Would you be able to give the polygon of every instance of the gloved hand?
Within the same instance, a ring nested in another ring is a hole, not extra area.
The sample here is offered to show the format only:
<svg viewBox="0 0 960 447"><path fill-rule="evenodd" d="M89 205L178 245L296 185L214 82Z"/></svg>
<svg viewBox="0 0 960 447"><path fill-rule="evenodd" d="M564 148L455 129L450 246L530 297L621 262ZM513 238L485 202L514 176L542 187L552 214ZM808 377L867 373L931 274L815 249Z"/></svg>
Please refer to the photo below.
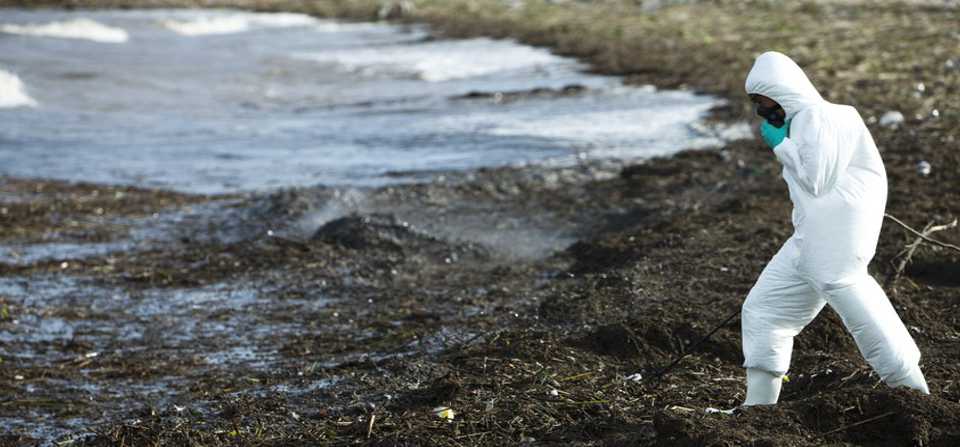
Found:
<svg viewBox="0 0 960 447"><path fill-rule="evenodd" d="M760 126L760 132L763 139L770 148L772 149L781 143L784 138L788 136L789 132L790 124L789 120L780 128L775 127L767 121L765 119Z"/></svg>

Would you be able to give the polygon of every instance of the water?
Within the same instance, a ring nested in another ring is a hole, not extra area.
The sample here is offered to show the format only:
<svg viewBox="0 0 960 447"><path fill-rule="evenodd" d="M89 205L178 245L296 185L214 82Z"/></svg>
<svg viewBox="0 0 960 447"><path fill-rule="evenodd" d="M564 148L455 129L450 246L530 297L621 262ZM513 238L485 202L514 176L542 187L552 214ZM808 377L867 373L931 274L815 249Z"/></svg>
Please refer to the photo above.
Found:
<svg viewBox="0 0 960 447"><path fill-rule="evenodd" d="M300 15L188 10L130 11L32 11L0 9L0 174L131 184L205 193L235 192L314 184L365 186L409 180L389 173L463 169L521 163L571 163L584 156L629 158L663 154L686 148L720 144L720 137L696 124L717 98L622 85L621 79L584 74L582 64L502 39L430 40L426 29L378 24L344 24ZM513 101L451 99L472 92L492 92L561 87L574 84L587 87L586 93L559 98L539 96Z"/></svg>

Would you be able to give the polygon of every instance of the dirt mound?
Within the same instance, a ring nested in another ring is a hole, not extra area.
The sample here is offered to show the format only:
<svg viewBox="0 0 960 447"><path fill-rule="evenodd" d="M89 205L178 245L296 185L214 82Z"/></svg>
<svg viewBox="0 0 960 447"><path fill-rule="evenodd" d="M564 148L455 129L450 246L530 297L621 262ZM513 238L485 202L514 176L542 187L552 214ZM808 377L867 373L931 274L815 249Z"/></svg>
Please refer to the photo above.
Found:
<svg viewBox="0 0 960 447"><path fill-rule="evenodd" d="M635 244L623 243L626 241L614 240L595 240L593 241L579 241L570 246L566 251L576 260L575 264L571 267L570 272L575 274L596 273L625 266L638 259L641 255Z"/></svg>
<svg viewBox="0 0 960 447"><path fill-rule="evenodd" d="M435 239L417 233L411 230L409 224L399 221L394 215L372 214L363 216L353 215L333 220L325 224L314 233L311 239L340 245L347 248L356 249L380 248L397 251L401 249L403 245L408 245L408 241L414 241L433 242Z"/></svg>
<svg viewBox="0 0 960 447"><path fill-rule="evenodd" d="M960 438L952 429L960 420L960 404L936 397L923 395L907 389L872 388L859 386L831 393L822 393L797 401L781 403L777 406L746 407L735 415L712 414L686 407L672 406L658 412L655 417L655 425L662 445L698 446L703 445L786 446L817 446L831 443L878 446L956 446Z"/></svg>
<svg viewBox="0 0 960 447"><path fill-rule="evenodd" d="M484 247L475 243L444 240L422 232L409 223L398 219L395 215L374 213L365 215L355 214L333 220L323 225L311 236L311 240L331 244L360 252L378 253L389 258L403 259L420 264L452 264L467 260L483 261L489 257L489 251Z"/></svg>
<svg viewBox="0 0 960 447"><path fill-rule="evenodd" d="M652 359L661 359L669 357L667 353L673 350L673 341L670 331L665 327L642 322L612 324L600 327L580 340L580 345L597 353L623 359L637 358Z"/></svg>

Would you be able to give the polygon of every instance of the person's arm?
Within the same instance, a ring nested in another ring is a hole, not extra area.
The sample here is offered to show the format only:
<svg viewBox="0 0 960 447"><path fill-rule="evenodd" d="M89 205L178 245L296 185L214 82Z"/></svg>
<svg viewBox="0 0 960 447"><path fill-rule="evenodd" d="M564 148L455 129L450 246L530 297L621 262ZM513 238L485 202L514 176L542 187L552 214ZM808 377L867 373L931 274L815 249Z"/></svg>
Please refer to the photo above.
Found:
<svg viewBox="0 0 960 447"><path fill-rule="evenodd" d="M850 159L849 155L842 152L838 144L838 136L836 132L836 123L828 122L820 110L806 110L797 114L790 124L790 135L774 148L774 152L781 163L790 170L801 187L812 196L818 197L830 191L846 169Z"/></svg>

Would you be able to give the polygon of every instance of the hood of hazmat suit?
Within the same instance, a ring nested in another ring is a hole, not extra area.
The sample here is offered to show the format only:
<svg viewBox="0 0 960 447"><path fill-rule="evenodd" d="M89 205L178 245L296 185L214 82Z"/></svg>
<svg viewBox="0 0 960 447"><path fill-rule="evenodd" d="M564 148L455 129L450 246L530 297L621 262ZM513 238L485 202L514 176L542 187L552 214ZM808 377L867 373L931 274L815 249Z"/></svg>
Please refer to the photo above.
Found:
<svg viewBox="0 0 960 447"><path fill-rule="evenodd" d="M870 133L859 114L853 107L831 103L824 100L800 67L788 57L778 52L766 52L758 57L746 80L746 93L766 96L782 106L790 123L789 135L772 150L783 167L782 174L794 206L792 217L794 233L764 270L743 306L743 327L745 366L781 375L788 369L793 337L828 304L838 312L868 361L888 384L898 383L917 371L919 351L883 291L867 271L879 237L887 195L886 173L879 152Z"/></svg>

